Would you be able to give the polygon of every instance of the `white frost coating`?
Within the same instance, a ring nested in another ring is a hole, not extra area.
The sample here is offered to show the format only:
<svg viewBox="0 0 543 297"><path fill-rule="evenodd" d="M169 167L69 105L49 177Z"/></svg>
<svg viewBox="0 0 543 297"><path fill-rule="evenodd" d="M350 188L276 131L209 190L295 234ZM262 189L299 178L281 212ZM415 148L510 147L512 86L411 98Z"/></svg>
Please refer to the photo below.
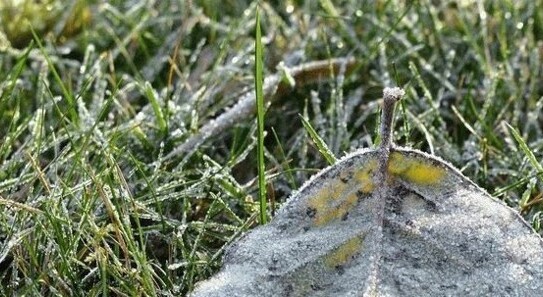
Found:
<svg viewBox="0 0 543 297"><path fill-rule="evenodd" d="M391 87L393 88L387 87L383 89L383 97L386 98L398 98L395 100L398 100L405 95L405 91L401 88L397 87Z"/></svg>

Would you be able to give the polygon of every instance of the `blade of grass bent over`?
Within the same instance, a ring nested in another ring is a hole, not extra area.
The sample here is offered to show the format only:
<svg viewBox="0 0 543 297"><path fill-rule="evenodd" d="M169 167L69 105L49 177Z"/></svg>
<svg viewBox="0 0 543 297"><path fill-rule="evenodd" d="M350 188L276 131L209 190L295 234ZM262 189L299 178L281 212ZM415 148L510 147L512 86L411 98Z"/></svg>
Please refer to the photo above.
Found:
<svg viewBox="0 0 543 297"><path fill-rule="evenodd" d="M543 172L543 166L539 163L537 159L533 153L529 148L517 130L508 123L506 123L506 124L517 142L518 142L520 148L524 153L534 168L539 172Z"/></svg>
<svg viewBox="0 0 543 297"><path fill-rule="evenodd" d="M517 142L518 142L520 148L526 156L532 165L537 171L538 175L537 175L539 179L543 181L543 178L538 174L542 172L543 172L543 166L539 163L537 159L526 143L517 130L508 123L506 121L506 124L508 128ZM528 198L529 200L530 196L529 194L525 199L522 199L519 203L519 205L522 209L528 202Z"/></svg>
<svg viewBox="0 0 543 297"><path fill-rule="evenodd" d="M337 162L337 158L335 157L333 153L328 147L324 141L317 133L311 125L308 120L301 115L300 116L304 127L308 132L312 140L315 144L317 146L318 150L324 157L331 166Z"/></svg>

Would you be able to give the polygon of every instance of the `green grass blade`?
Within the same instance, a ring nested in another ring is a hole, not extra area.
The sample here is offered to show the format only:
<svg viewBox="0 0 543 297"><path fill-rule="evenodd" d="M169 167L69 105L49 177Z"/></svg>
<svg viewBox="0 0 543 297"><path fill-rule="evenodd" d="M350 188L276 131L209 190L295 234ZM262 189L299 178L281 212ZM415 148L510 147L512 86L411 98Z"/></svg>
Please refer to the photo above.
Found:
<svg viewBox="0 0 543 297"><path fill-rule="evenodd" d="M311 138L317 147L319 151L324 157L331 166L337 162L337 158L335 157L333 153L328 147L324 141L317 133L307 119L305 118L301 115L298 115L301 117L303 126L309 134Z"/></svg>
<svg viewBox="0 0 543 297"><path fill-rule="evenodd" d="M142 86L144 94L148 99L155 114L158 127L160 132L162 136L166 135L168 128L166 119L159 102L156 93L153 88L149 82L144 82Z"/></svg>
<svg viewBox="0 0 543 297"><path fill-rule="evenodd" d="M543 178L538 174L542 172L543 172L543 166L539 163L537 159L524 140L518 131L508 123L506 122L508 128L519 145L519 147L526 156L532 165L537 171L539 179L543 181ZM524 195L518 205L522 208L527 205L528 201L531 197L530 195Z"/></svg>
<svg viewBox="0 0 543 297"><path fill-rule="evenodd" d="M46 61L48 66L49 67L54 78L61 90L64 97L67 102L68 113L71 121L74 125L78 126L79 116L77 112L76 100L72 93L68 89L59 74L57 70L41 42L40 39L34 30L31 28L34 39L39 49Z"/></svg>
<svg viewBox="0 0 543 297"><path fill-rule="evenodd" d="M267 208L266 193L265 165L264 162L264 115L265 111L264 109L263 86L263 50L261 40L260 15L257 8L256 16L255 51L255 88L257 107L257 121L258 129L257 136L258 140L257 147L259 194L258 192L260 207L260 224L266 224L267 220L266 212Z"/></svg>
<svg viewBox="0 0 543 297"><path fill-rule="evenodd" d="M518 143L520 148L526 156L534 168L539 172L543 172L543 166L539 163L537 159L533 153L529 148L517 130L508 123L506 121L506 124L515 139Z"/></svg>
<svg viewBox="0 0 543 297"><path fill-rule="evenodd" d="M280 156L284 161L285 173L290 184L292 188L298 188L294 175L292 173L292 169L289 164L289 161L277 134L275 130L273 128L271 129L278 147Z"/></svg>

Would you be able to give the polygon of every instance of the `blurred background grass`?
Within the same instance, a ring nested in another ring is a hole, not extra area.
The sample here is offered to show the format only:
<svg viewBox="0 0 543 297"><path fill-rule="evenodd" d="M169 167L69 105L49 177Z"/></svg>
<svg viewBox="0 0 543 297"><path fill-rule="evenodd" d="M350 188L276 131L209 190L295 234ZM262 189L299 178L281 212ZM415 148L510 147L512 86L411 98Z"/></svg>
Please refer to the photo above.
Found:
<svg viewBox="0 0 543 297"><path fill-rule="evenodd" d="M251 91L254 83L254 37L256 2L239 0L217 1L208 0L48 1L8 0L0 5L0 295L41 295L92 296L106 294L125 296L182 295L218 269L224 245L257 224L256 116L242 117L238 123L194 148L194 155L164 157ZM275 97L266 114L265 153L271 216L291 192L328 163L312 142L299 117L302 113L335 155L374 145L380 96L384 86L402 86L407 94L397 115L396 143L440 155L489 192L517 210L539 231L541 218L542 93L543 21L542 1L399 1L270 1L260 3L264 52L264 77L269 77L307 62L353 56L357 67L345 76L329 74L305 84L303 80Z"/></svg>

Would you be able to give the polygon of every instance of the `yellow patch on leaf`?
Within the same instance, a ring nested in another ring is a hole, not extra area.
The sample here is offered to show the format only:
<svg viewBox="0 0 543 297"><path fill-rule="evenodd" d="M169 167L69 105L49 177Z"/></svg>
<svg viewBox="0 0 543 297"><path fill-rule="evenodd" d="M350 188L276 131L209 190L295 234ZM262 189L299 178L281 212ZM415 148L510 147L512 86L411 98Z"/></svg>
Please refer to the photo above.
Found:
<svg viewBox="0 0 543 297"><path fill-rule="evenodd" d="M343 265L349 262L355 255L361 251L364 238L360 236L356 236L343 243L331 253L327 255L324 261L327 267L331 268Z"/></svg>
<svg viewBox="0 0 543 297"><path fill-rule="evenodd" d="M343 178L347 178L346 182L338 180L322 188L310 199L309 206L316 212L313 220L316 226L322 226L334 220L343 218L352 208L356 206L358 200L357 191L359 190L365 193L371 193L374 189L374 183L372 173L377 167L377 160L373 159L365 166L353 174L352 178L348 179L349 174L339 173Z"/></svg>
<svg viewBox="0 0 543 297"><path fill-rule="evenodd" d="M377 160L375 159L371 159L373 160L369 160L367 166L364 167L360 170L355 173L355 178L361 185L360 190L365 193L371 193L374 189L374 183L372 175L373 171L377 168Z"/></svg>
<svg viewBox="0 0 543 297"><path fill-rule="evenodd" d="M410 158L399 152L392 152L389 157L388 170L389 173L400 176L406 180L421 185L430 185L438 183L443 179L446 173L445 169L424 160L414 158Z"/></svg>

